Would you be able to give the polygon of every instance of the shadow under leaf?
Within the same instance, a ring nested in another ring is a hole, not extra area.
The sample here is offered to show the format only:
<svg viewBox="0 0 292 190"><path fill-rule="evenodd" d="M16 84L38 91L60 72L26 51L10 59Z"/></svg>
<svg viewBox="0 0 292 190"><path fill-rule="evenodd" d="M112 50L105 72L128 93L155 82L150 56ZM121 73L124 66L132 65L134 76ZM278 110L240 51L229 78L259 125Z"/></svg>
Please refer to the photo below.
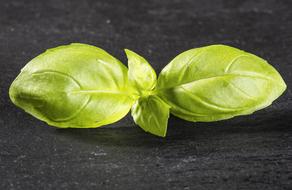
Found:
<svg viewBox="0 0 292 190"><path fill-rule="evenodd" d="M114 126L91 129L56 129L55 132L58 136L63 136L67 138L73 138L91 144L103 144L111 146L133 146L144 147L163 146L167 144L180 143L180 141L198 142L201 141L209 141L220 138L228 138L228 136L234 135L239 138L244 136L244 134L252 134L256 136L271 133L279 133L287 134L292 132L291 124L292 120L291 110L285 110L280 112L274 113L262 111L252 115L236 117L232 119L223 121L204 123L199 122L195 123L185 121L173 116L169 120L168 132L165 138L158 137L145 132L137 126Z"/></svg>

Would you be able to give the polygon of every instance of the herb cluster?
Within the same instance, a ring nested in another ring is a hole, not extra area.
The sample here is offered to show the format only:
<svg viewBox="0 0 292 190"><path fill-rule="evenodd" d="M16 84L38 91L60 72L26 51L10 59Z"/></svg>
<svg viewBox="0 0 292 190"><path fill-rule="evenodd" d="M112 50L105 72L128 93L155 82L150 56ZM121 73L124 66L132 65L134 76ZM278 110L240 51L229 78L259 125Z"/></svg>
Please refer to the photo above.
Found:
<svg viewBox="0 0 292 190"><path fill-rule="evenodd" d="M46 122L50 125L63 128L93 128L109 124L117 121L124 117L130 110L136 124L146 131L162 137L166 135L168 119L170 113L182 119L195 122L200 121L207 122L227 119L236 116L250 114L269 105L285 91L286 85L279 73L264 60L254 55L229 46L221 45L214 45L188 50L178 55L165 67L157 78L155 71L144 58L130 50L125 50L128 60L128 68L118 60L102 49L86 44L73 43L73 44L61 46L48 50L30 61L21 71L10 87L9 94L13 103L37 118Z"/></svg>

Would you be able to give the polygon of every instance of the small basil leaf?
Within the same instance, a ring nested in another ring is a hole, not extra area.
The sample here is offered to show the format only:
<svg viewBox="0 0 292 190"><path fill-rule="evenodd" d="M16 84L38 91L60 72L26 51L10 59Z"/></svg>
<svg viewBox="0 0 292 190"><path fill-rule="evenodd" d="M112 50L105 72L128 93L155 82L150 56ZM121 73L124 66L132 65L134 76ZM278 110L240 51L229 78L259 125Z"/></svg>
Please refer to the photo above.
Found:
<svg viewBox="0 0 292 190"><path fill-rule="evenodd" d="M128 85L127 68L116 59L102 49L92 46L84 44L72 44L50 49L33 59L24 67L19 75L12 84L10 88L9 93L12 102L34 116L46 122L50 125L66 128L68 127L77 128L81 128L96 127L114 122L125 116L128 112L136 99Z"/></svg>
<svg viewBox="0 0 292 190"><path fill-rule="evenodd" d="M138 92L142 93L143 95L143 91L149 91L155 88L157 80L157 78L156 74L154 70L148 62L142 57L134 52L127 49L125 49L125 52L127 56L128 60L128 76L130 84L136 88Z"/></svg>
<svg viewBox="0 0 292 190"><path fill-rule="evenodd" d="M132 109L131 113L134 120L136 124L140 126L141 128L147 132L163 137L165 137L167 129L167 125L169 116L169 105L168 105L157 96L155 95L152 95L148 96L143 96L138 99L133 106Z"/></svg>
<svg viewBox="0 0 292 190"><path fill-rule="evenodd" d="M171 106L171 113L186 120L193 121L213 121L225 119L240 115L250 114L269 105L285 91L286 85L279 73L270 65L264 60L252 54L224 45L214 45L201 48L192 49L182 53L173 59L162 71L158 79L157 89L159 96Z"/></svg>

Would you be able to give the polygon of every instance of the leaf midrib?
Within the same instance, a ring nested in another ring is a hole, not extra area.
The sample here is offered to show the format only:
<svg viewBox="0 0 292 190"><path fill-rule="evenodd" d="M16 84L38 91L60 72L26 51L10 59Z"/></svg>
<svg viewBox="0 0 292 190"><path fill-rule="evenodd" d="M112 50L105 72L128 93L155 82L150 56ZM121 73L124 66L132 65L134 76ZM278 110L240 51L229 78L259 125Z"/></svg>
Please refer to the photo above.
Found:
<svg viewBox="0 0 292 190"><path fill-rule="evenodd" d="M108 90L71 90L73 91L68 91L68 93L77 94L89 94L87 95L94 94L115 94L120 95L131 96L135 95L135 94L127 92L120 91Z"/></svg>
<svg viewBox="0 0 292 190"><path fill-rule="evenodd" d="M157 87L157 89L158 91L163 90L174 88L180 87L186 85L197 82L211 79L225 77L246 77L260 79L270 81L271 81L273 80L268 77L266 77L258 75L254 76L250 75L230 74L222 74L224 75L220 75L209 77L203 78L196 80L192 80L194 81L187 82L174 86L173 86L162 88Z"/></svg>

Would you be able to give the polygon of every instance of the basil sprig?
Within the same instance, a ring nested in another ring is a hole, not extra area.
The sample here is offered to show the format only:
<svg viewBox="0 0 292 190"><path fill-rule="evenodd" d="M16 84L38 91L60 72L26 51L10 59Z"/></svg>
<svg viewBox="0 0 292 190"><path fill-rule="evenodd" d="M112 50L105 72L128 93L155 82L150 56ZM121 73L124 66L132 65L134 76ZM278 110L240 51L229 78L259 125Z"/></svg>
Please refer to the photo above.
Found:
<svg viewBox="0 0 292 190"><path fill-rule="evenodd" d="M136 124L146 131L162 137L166 135L169 113L189 121L216 121L231 118L235 116L250 114L257 110L267 107L285 91L286 85L279 73L264 60L254 55L229 46L221 45L214 45L188 50L175 57L162 71L157 79L156 73L149 63L141 56L129 50L125 50L128 60L128 69L118 60L103 50L94 46L83 44L73 43L48 50L30 61L21 71L10 87L9 94L13 103L37 118L44 121L50 125L63 128L91 128L109 124L117 121L124 117L130 110Z"/></svg>

